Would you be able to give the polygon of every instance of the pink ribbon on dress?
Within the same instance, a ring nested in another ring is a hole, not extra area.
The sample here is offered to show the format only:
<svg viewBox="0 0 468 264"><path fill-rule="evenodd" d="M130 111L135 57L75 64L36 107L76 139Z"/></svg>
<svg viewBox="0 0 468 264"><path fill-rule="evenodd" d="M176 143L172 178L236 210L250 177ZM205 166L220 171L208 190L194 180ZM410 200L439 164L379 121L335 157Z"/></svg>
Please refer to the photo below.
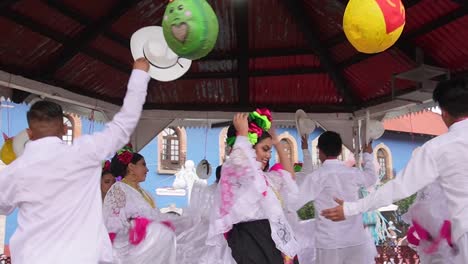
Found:
<svg viewBox="0 0 468 264"><path fill-rule="evenodd" d="M141 217L136 217L138 218L133 219L134 225L129 231L129 242L133 245L137 245L146 237L146 233L147 227L151 222L149 219Z"/></svg>
<svg viewBox="0 0 468 264"><path fill-rule="evenodd" d="M109 237L111 241L112 245L114 241L116 236L116 233L109 233Z"/></svg>
<svg viewBox="0 0 468 264"><path fill-rule="evenodd" d="M432 254L436 252L438 248L441 241L446 240L449 246L455 251L457 250L455 246L452 241L451 232L451 222L447 220L444 221L440 230L439 236L435 240L430 234L430 233L415 220L413 218L413 224L408 230L407 234L407 238L408 242L416 246L419 246L421 240L424 240L432 242L428 248L423 249L424 252L428 254ZM415 235L415 232L419 237L418 239Z"/></svg>

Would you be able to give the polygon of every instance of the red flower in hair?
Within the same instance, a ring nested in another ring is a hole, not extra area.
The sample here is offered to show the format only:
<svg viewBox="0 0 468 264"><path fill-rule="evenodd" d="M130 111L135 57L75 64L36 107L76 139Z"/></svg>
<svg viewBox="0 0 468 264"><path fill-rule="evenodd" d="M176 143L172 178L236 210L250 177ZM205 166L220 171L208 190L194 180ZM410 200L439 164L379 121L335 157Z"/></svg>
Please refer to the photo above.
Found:
<svg viewBox="0 0 468 264"><path fill-rule="evenodd" d="M103 166L103 171L110 171L110 165L111 165L110 161L106 160Z"/></svg>
<svg viewBox="0 0 468 264"><path fill-rule="evenodd" d="M249 125L249 130L248 130L249 132L254 133L258 135L258 137L261 137L263 133L263 129L259 127L256 123L252 122L250 122Z"/></svg>
<svg viewBox="0 0 468 264"><path fill-rule="evenodd" d="M128 165L131 161L133 157L133 153L132 153L129 151L126 151L122 152L122 153L118 155L118 160L123 164Z"/></svg>

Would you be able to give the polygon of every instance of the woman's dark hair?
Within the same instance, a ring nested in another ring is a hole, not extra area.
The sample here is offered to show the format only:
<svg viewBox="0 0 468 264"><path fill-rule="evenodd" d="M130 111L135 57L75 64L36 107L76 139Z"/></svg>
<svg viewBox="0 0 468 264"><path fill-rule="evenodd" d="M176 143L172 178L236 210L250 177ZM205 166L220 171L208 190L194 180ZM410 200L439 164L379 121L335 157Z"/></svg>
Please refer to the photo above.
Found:
<svg viewBox="0 0 468 264"><path fill-rule="evenodd" d="M117 154L111 160L110 172L116 177L120 176L125 177L127 173L127 170L128 164L125 164L120 161ZM135 164L144 158L141 154L137 153L133 153L130 163Z"/></svg>
<svg viewBox="0 0 468 264"><path fill-rule="evenodd" d="M327 157L334 157L339 156L342 150L342 140L339 134L335 132L331 131L327 131L323 133L319 137L318 141L317 148L321 150Z"/></svg>
<svg viewBox="0 0 468 264"><path fill-rule="evenodd" d="M104 175L109 174L110 174L115 177L113 173L109 170L104 170L106 171L102 171L101 175L101 179Z"/></svg>
<svg viewBox="0 0 468 264"><path fill-rule="evenodd" d="M445 81L440 82L437 86L433 92L433 100L439 104L440 108L448 112L452 117L457 118L465 116L468 116L468 79L463 78L461 79L456 79Z"/></svg>
<svg viewBox="0 0 468 264"><path fill-rule="evenodd" d="M222 165L221 165L217 167L216 170L215 175L216 173L216 183L219 183L221 177L221 173Z"/></svg>

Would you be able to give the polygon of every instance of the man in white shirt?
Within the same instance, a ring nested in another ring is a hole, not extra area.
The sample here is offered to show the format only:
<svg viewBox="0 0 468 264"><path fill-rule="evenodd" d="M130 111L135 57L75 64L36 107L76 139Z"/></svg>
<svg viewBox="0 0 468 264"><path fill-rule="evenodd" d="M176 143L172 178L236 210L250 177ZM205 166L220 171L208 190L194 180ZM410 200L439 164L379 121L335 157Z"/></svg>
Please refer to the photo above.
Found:
<svg viewBox="0 0 468 264"><path fill-rule="evenodd" d="M317 249L316 264L327 264L331 263L336 264L354 263L365 264L374 263L374 256L375 250L371 250L370 240L363 226L362 216L358 215L351 217L343 222L335 223L317 214L323 209L330 207L333 203L333 197L345 197L350 200L354 201L358 200L358 192L361 185L368 187L373 185L378 179L373 162L372 147L368 146L364 155L364 170L349 167L343 162L337 159L342 150L342 141L339 133L328 131L322 134L318 140L319 157L322 163L322 166L307 176L299 186L300 194L299 201L294 202L293 209L297 209L309 201L314 200L316 212L316 220L315 245Z"/></svg>
<svg viewBox="0 0 468 264"><path fill-rule="evenodd" d="M138 59L134 64L134 69L129 80L127 93L121 109L103 131L77 138L71 146L63 143L61 138L64 133L63 115L62 108L56 103L45 101L39 101L32 106L27 115L29 127L28 132L31 141L26 144L24 153L0 173L0 214L10 214L15 208L19 208L18 217L18 226L10 241L10 246L13 264L83 264L112 263L112 249L110 240L103 222L100 183L101 162L127 143L138 122L146 96L149 79L148 71L149 65L145 59Z"/></svg>
<svg viewBox="0 0 468 264"><path fill-rule="evenodd" d="M334 221L340 221L357 214L388 205L394 202L405 198L415 193L433 182L439 182L447 198L447 206L451 217L452 227L452 239L455 243L453 252L457 253L455 263L462 264L468 264L468 156L468 81L464 79L456 79L439 83L433 93L433 100L439 104L442 111L442 118L449 129L448 133L439 136L425 143L417 153L411 158L406 167L395 179L387 183L375 192L356 202L348 202L348 199L344 198L347 202L343 203L340 199L336 201L342 205L322 211L323 216Z"/></svg>

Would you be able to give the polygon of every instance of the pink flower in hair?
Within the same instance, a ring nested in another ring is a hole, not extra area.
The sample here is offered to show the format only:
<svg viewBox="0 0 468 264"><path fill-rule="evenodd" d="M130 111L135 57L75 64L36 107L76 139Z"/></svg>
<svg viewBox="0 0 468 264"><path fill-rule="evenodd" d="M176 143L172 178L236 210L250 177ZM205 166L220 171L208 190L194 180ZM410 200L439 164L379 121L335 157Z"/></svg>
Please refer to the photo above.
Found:
<svg viewBox="0 0 468 264"><path fill-rule="evenodd" d="M131 161L133 157L133 154L129 151L126 151L122 152L122 153L118 155L118 160L123 164L128 165Z"/></svg>
<svg viewBox="0 0 468 264"><path fill-rule="evenodd" d="M258 137L262 137L261 136L263 133L263 129L259 127L256 123L252 122L250 122L249 125L249 129L248 131L252 133L254 133L258 135Z"/></svg>
<svg viewBox="0 0 468 264"><path fill-rule="evenodd" d="M257 112L261 115L262 115L266 116L269 121L271 122L272 120L272 116L270 110L266 108L259 108L255 111Z"/></svg>

